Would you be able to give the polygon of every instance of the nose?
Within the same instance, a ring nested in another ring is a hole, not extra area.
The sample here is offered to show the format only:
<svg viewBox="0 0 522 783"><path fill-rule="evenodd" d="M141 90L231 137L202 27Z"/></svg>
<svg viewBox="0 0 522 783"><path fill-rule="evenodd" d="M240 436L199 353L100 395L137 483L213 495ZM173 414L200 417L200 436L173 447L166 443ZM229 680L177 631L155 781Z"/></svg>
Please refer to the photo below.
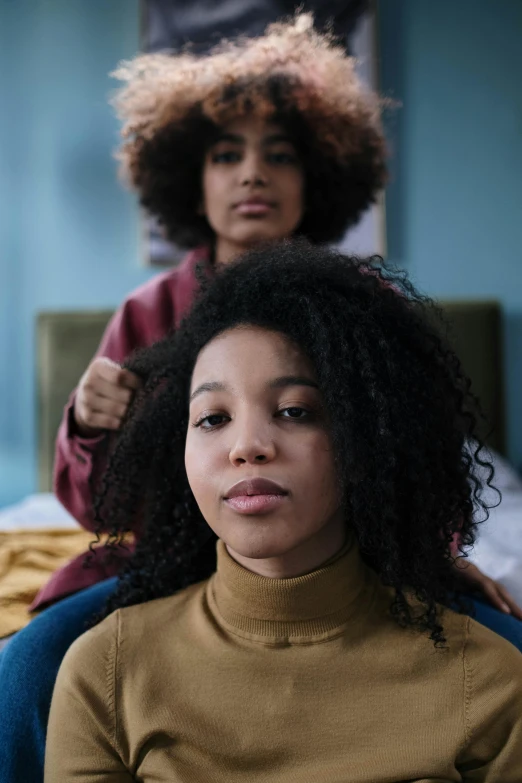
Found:
<svg viewBox="0 0 522 783"><path fill-rule="evenodd" d="M276 449L269 424L258 422L252 420L247 422L236 422L237 426L236 435L230 449L229 456L230 462L236 467L246 464L254 465L265 464L273 460L276 454Z"/></svg>
<svg viewBox="0 0 522 783"><path fill-rule="evenodd" d="M255 186L262 187L268 185L268 174L262 157L256 153L251 153L244 158L240 176L242 186Z"/></svg>

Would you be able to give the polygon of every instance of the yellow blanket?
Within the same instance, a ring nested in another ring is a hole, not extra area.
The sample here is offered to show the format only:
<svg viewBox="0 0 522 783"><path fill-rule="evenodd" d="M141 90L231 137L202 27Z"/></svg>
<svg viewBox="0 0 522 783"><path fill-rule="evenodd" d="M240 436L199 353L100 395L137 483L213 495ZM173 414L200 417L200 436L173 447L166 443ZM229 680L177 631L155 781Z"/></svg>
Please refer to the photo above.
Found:
<svg viewBox="0 0 522 783"><path fill-rule="evenodd" d="M7 531L0 531L0 638L16 632L25 626L31 619L28 609L35 597L54 571L86 550L94 537L92 533L79 529L34 529Z"/></svg>

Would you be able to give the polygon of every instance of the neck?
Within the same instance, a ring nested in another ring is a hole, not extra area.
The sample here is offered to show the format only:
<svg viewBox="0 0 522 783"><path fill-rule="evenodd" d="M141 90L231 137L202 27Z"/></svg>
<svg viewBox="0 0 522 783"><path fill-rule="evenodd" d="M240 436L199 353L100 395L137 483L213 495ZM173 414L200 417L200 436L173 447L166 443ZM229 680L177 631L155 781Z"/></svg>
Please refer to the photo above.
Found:
<svg viewBox="0 0 522 783"><path fill-rule="evenodd" d="M224 266L233 262L250 248L249 246L236 244L225 238L217 237L215 242L214 259L216 266Z"/></svg>
<svg viewBox="0 0 522 783"><path fill-rule="evenodd" d="M208 582L207 593L210 611L238 635L246 634L251 641L270 639L277 642L306 643L315 640L324 640L326 635L338 632L339 628L350 621L352 634L357 637L359 620L367 617L369 601L373 600L376 578L365 566L360 556L353 532L348 529L346 533L347 539L345 546L325 563L306 574L291 578L267 578L244 568L232 558L222 540L217 542L217 570Z"/></svg>
<svg viewBox="0 0 522 783"><path fill-rule="evenodd" d="M226 545L227 550L231 557L244 568L254 573L264 577L276 579L286 579L301 576L315 571L336 556L345 545L347 536L345 524L342 518L337 516L316 535L287 552L273 556L263 557L252 557L243 555Z"/></svg>

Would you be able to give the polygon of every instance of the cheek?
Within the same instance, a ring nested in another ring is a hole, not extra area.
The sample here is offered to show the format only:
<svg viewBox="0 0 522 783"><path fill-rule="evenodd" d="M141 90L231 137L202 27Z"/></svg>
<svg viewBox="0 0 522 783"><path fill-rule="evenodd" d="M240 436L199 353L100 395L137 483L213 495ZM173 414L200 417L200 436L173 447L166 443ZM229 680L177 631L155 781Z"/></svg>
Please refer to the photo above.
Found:
<svg viewBox="0 0 522 783"><path fill-rule="evenodd" d="M286 197L287 212L294 214L302 214L304 207L304 179L302 173L298 172L294 172L286 178L284 185L284 190Z"/></svg>
<svg viewBox="0 0 522 783"><path fill-rule="evenodd" d="M200 497L205 488L205 483L204 476L208 475L209 469L205 459L205 452L198 448L194 438L189 433L187 437L185 449L185 467L188 480L190 486L198 504L200 503Z"/></svg>
<svg viewBox="0 0 522 783"><path fill-rule="evenodd" d="M223 209L225 203L223 199L223 194L229 190L228 179L224 172L210 169L203 177L203 198L205 206L209 212L217 212Z"/></svg>
<svg viewBox="0 0 522 783"><path fill-rule="evenodd" d="M188 432L185 449L185 467L188 481L196 501L203 512L215 499L217 489L219 485L223 470L223 453L214 435L202 435L199 431L195 433Z"/></svg>
<svg viewBox="0 0 522 783"><path fill-rule="evenodd" d="M338 508L341 502L341 495L333 451L328 438L325 437L317 443L314 458L311 462L312 468L310 472L309 486L313 489L313 497L310 498L310 507L315 506L320 508L329 514Z"/></svg>
<svg viewBox="0 0 522 783"><path fill-rule="evenodd" d="M319 433L313 433L305 440L295 444L293 460L299 474L304 494L321 496L326 492L330 495L337 492L336 485L335 461L329 438L323 431Z"/></svg>

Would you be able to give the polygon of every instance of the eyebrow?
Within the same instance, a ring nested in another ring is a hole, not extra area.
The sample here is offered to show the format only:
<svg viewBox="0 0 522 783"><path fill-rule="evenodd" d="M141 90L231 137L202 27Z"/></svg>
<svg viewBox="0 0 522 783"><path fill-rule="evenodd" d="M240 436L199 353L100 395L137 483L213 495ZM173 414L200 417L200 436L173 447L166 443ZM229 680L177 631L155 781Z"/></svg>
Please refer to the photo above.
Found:
<svg viewBox="0 0 522 783"><path fill-rule="evenodd" d="M281 376L270 381L267 388L274 389L280 389L292 386L303 386L318 389L317 383L311 379L303 376ZM198 396L206 392L221 391L227 391L228 387L222 383L215 380L210 382L206 382L197 387L191 394L189 400L191 402Z"/></svg>
<svg viewBox="0 0 522 783"><path fill-rule="evenodd" d="M282 376L271 381L268 388L277 389L285 388L289 386L304 386L316 389L318 389L318 384L311 379L303 376Z"/></svg>
<svg viewBox="0 0 522 783"><path fill-rule="evenodd" d="M189 402L191 402L198 396L206 392L219 391L226 391L227 387L223 384L216 381L204 383L197 387L190 395Z"/></svg>
<svg viewBox="0 0 522 783"><path fill-rule="evenodd" d="M244 137L238 134L224 133L220 135L213 141L212 146L215 146L220 143L225 142L241 145L245 145L246 142ZM263 138L262 142L264 146L269 146L278 143L287 143L293 145L291 138L287 134L281 133L274 133Z"/></svg>

